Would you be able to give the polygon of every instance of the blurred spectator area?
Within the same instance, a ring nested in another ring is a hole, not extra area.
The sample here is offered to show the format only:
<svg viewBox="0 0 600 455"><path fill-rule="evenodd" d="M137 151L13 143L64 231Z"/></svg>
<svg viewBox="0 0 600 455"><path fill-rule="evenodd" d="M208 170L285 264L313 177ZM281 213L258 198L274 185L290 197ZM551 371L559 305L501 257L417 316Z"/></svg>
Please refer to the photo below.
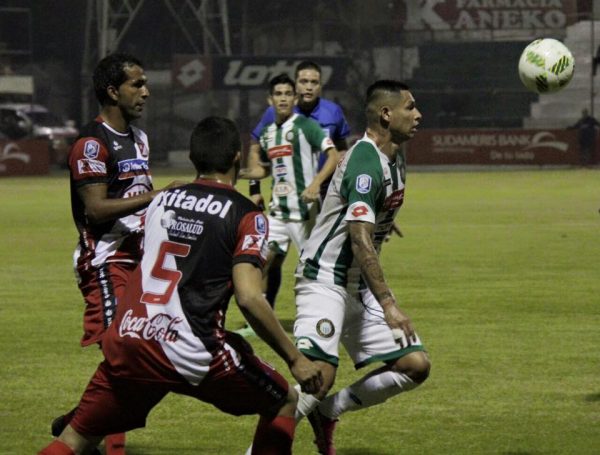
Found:
<svg viewBox="0 0 600 455"><path fill-rule="evenodd" d="M516 63L523 49L529 42L511 42L426 43L419 46L419 65L408 82L411 87L419 108L424 114L424 127L437 128L521 127L523 118L529 115L530 103L538 98L536 94L524 91L518 75Z"/></svg>

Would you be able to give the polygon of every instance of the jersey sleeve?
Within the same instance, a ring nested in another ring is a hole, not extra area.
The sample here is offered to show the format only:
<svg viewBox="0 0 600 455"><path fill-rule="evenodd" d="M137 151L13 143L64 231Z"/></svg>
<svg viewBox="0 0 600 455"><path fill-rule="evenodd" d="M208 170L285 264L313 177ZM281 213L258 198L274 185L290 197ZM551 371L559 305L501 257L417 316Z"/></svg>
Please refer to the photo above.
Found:
<svg viewBox="0 0 600 455"><path fill-rule="evenodd" d="M271 163L268 154L268 147L267 142L265 137L266 125L264 126L259 135L259 140L258 142L260 147L259 152L259 157L261 164L266 165L270 165Z"/></svg>
<svg viewBox="0 0 600 455"><path fill-rule="evenodd" d="M267 242L268 232L268 222L266 217L260 212L256 211L252 211L243 216L237 230L237 241L233 257L233 264L245 262L251 263L262 269L266 260L268 252L268 246Z"/></svg>
<svg viewBox="0 0 600 455"><path fill-rule="evenodd" d="M317 122L311 119L306 118L302 125L302 129L306 138L313 148L314 149L323 152L335 146L332 140L325 132Z"/></svg>
<svg viewBox="0 0 600 455"><path fill-rule="evenodd" d="M274 108L271 106L265 110L261 118L256 126L252 132L251 135L253 139L258 141L262 132L265 127L275 121Z"/></svg>
<svg viewBox="0 0 600 455"><path fill-rule="evenodd" d="M350 134L350 128L346 120L342 110L339 106L337 106L336 113L336 120L337 118L335 130L332 138L335 142L335 140L343 139L347 138Z"/></svg>
<svg viewBox="0 0 600 455"><path fill-rule="evenodd" d="M108 182L108 168L109 152L103 142L93 137L85 137L77 140L72 147L69 154L68 163L75 185L80 186L91 183L104 183Z"/></svg>
<svg viewBox="0 0 600 455"><path fill-rule="evenodd" d="M376 220L377 205L383 186L383 174L378 156L375 150L368 144L359 144L355 148L350 156L342 178L340 194L348 202L348 209L344 219L348 221L360 221L374 224Z"/></svg>

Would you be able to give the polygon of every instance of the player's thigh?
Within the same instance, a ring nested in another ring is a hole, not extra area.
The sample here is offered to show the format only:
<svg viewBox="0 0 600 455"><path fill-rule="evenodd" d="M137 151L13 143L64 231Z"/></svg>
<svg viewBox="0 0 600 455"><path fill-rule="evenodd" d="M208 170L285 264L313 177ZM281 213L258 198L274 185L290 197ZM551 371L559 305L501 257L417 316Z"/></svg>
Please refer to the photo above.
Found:
<svg viewBox="0 0 600 455"><path fill-rule="evenodd" d="M298 252L300 252L304 246L305 242L309 238L312 227L311 221L296 221L292 222L288 222L288 231L292 241L294 244Z"/></svg>
<svg viewBox="0 0 600 455"><path fill-rule="evenodd" d="M393 361L415 351L425 351L418 334L409 339L403 332L400 337L395 337L384 318L383 310L373 295L369 290L364 290L356 297L349 299L344 326L344 332L342 338L342 342L348 353L353 360L357 368L378 361Z"/></svg>
<svg viewBox="0 0 600 455"><path fill-rule="evenodd" d="M105 361L100 364L85 390L70 424L77 432L83 435L101 436L128 431L145 426L147 416L150 411L168 392L168 387L162 384L144 383L120 379L111 376L109 365Z"/></svg>
<svg viewBox="0 0 600 455"><path fill-rule="evenodd" d="M312 358L324 361L336 366L338 365L340 336L343 328L345 308L345 301L348 293L343 288L333 285L327 285L311 280L299 278L295 286L296 298L296 308L297 312L294 327L294 335L296 339L296 344L300 351Z"/></svg>
<svg viewBox="0 0 600 455"><path fill-rule="evenodd" d="M269 225L268 244L274 254L285 256L288 251L291 239L288 226L288 223L277 218L268 216Z"/></svg>
<svg viewBox="0 0 600 455"><path fill-rule="evenodd" d="M234 415L242 415L257 414L270 418L276 416L283 405L290 400L288 396L290 389L287 380L271 366L255 355L249 343L240 336L230 332L226 332L226 341L223 351L214 360L207 375L197 387L189 385L173 388L174 392L191 396L213 405L222 411Z"/></svg>

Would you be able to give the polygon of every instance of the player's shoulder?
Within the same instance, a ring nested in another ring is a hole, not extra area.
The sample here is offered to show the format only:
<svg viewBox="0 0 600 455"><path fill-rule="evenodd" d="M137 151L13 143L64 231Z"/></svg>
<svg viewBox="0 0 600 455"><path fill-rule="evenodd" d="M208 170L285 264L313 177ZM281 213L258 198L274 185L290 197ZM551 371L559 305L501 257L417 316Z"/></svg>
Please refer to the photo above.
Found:
<svg viewBox="0 0 600 455"><path fill-rule="evenodd" d="M358 140L348 152L347 163L347 169L357 171L366 170L368 169L372 171L379 170L381 166L380 158L376 146L369 141L365 140Z"/></svg>
<svg viewBox="0 0 600 455"><path fill-rule="evenodd" d="M319 123L315 120L309 117L299 114L295 113L294 116L293 121L295 125L299 127L304 129L307 128L316 128L321 129L321 127Z"/></svg>
<svg viewBox="0 0 600 455"><path fill-rule="evenodd" d="M342 114L342 109L340 105L335 102L325 98L320 98L320 103L319 108L334 114Z"/></svg>

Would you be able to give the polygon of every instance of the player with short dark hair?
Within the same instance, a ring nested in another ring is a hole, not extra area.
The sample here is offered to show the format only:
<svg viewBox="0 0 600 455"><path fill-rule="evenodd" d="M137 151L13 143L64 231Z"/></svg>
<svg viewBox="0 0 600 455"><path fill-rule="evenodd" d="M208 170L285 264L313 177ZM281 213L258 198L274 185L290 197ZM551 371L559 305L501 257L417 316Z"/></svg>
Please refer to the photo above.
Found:
<svg viewBox="0 0 600 455"><path fill-rule="evenodd" d="M321 79L322 71L320 65L313 61L306 60L299 63L295 69L295 84L298 100L294 108L294 112L309 118L317 122L333 142L341 156L348 148L347 139L350 134L350 129L341 108L337 103L321 97L322 83ZM266 293L267 299L273 308L281 282L281 269L283 262L283 257L276 257L273 263L269 266ZM259 122L251 133L250 154L259 152L260 145L258 141L260 134L266 125L271 124L275 119L275 108L271 105L263 114ZM250 184L250 196L259 206L263 204L263 200L260 194L260 187L259 180L253 180ZM331 179L326 179L321 185L320 192L323 199ZM321 154L319 158L318 170L323 167L327 159L327 155ZM242 329L239 333L251 334L249 330Z"/></svg>
<svg viewBox="0 0 600 455"><path fill-rule="evenodd" d="M149 92L142 63L130 54L116 53L103 58L94 70L93 83L96 95L101 107L100 114L81 129L80 136L73 145L69 153L70 182L72 214L79 234L79 240L74 256L74 266L85 304L82 347L101 342L103 334L115 316L117 303L133 270L141 259L144 209L158 192L154 190L148 161L150 151L147 136L142 130L132 125L133 121L141 117ZM107 450L109 454L123 454L124 435L107 437ZM72 412L54 420L52 432L56 436L70 419Z"/></svg>
<svg viewBox="0 0 600 455"><path fill-rule="evenodd" d="M162 192L151 204L146 212L145 249L141 263L134 272L118 307L115 320L103 337L102 348L105 358L90 381L70 422L58 439L40 453L45 455L83 453L95 446L104 434L143 427L148 413L169 392L187 395L209 403L223 411L235 415L260 414L253 445L256 454L291 454L297 395L282 376L253 354L251 346L241 337L224 329L229 301L233 294L240 309L261 338L289 365L290 371L306 392L315 394L321 386L320 371L300 353L286 334L262 294L260 280L266 255L267 219L255 205L234 189L241 154L239 133L232 120L209 116L195 127L190 143L190 157L197 170L197 179L192 183Z"/></svg>
<svg viewBox="0 0 600 455"><path fill-rule="evenodd" d="M275 108L275 120L261 131L259 139L259 149L252 149L248 158L248 168L243 171L243 178L260 179L272 174L271 199L269 206L269 222L271 227L268 241L270 249L267 265L269 271L271 267L281 268L291 242L300 251L312 228L319 206L319 193L321 184L331 176L339 159L339 155L333 143L317 122L293 111L296 95L294 81L284 74L271 78L269 85L269 103ZM327 155L327 161L319 171L317 163L319 152ZM242 335L250 329L242 329Z"/></svg>
<svg viewBox="0 0 600 455"><path fill-rule="evenodd" d="M367 125L365 135L347 153L335 172L315 226L301 254L296 274L296 297L297 315L293 330L298 348L323 368L324 388L314 397L302 394L299 401L297 418L308 415L316 435L320 454L334 454L333 433L337 419L344 412L362 409L379 404L400 393L415 388L429 376L430 362L409 318L399 307L395 297L388 285L378 256L383 243L393 226L394 218L403 202L405 182L405 160L399 145L413 137L422 118L409 89L404 83L392 80L379 80L367 89L366 109ZM338 365L341 342L358 368L383 361L384 365L368 373L353 384L326 398L327 390L333 385Z"/></svg>

